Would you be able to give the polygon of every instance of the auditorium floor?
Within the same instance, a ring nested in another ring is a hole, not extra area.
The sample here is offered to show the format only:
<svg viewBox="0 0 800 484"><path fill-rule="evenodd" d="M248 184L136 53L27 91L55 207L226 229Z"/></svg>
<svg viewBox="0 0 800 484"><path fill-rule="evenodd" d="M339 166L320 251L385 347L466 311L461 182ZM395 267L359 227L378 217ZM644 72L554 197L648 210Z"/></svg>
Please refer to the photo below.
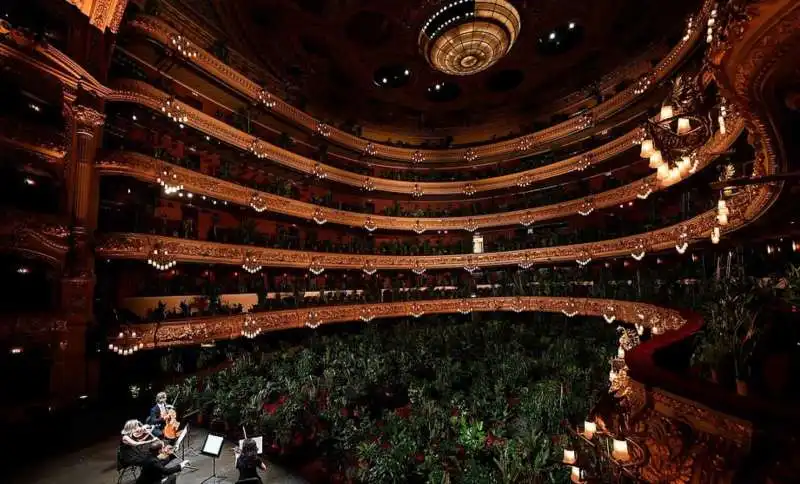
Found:
<svg viewBox="0 0 800 484"><path fill-rule="evenodd" d="M118 440L114 438L75 452L39 462L33 467L22 469L11 477L10 484L112 484L117 482L116 455ZM203 455L193 456L185 456L198 470L184 470L178 477L177 484L198 484L212 475L212 458ZM239 473L234 469L233 444L226 442L220 457L216 463L216 480L212 479L206 482L227 484L236 482ZM266 473L261 475L264 484L301 484L305 482L270 464ZM196 448L200 447L205 437L205 430L193 430L190 434L190 444ZM121 484L132 484L135 480L128 474Z"/></svg>

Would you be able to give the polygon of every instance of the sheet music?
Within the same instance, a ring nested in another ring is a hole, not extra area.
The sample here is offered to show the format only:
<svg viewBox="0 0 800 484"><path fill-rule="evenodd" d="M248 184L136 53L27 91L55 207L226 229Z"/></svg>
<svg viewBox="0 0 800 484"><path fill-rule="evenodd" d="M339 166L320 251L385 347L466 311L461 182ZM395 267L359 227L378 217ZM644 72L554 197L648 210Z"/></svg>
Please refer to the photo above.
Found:
<svg viewBox="0 0 800 484"><path fill-rule="evenodd" d="M256 442L258 450L257 454L261 455L263 452L263 436L257 436L251 438ZM242 448L245 439L240 439L238 444L240 449Z"/></svg>
<svg viewBox="0 0 800 484"><path fill-rule="evenodd" d="M177 451L179 450L182 443L188 433L189 427L188 422L187 424L180 432L178 436L174 450Z"/></svg>
<svg viewBox="0 0 800 484"><path fill-rule="evenodd" d="M210 434L207 437L202 450L202 453L212 455L216 457L219 457L225 439L221 436Z"/></svg>

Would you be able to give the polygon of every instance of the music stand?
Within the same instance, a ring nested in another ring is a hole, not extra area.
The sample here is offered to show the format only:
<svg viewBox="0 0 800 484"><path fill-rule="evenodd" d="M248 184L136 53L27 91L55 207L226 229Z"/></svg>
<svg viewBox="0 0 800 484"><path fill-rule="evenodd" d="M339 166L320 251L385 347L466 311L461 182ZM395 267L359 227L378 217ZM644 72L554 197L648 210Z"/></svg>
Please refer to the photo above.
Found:
<svg viewBox="0 0 800 484"><path fill-rule="evenodd" d="M216 435L209 433L207 435L201 451L201 454L212 457L212 475L200 482L202 484L212 479L217 480L216 471L216 459L220 456L224 442L224 437L220 435Z"/></svg>
<svg viewBox="0 0 800 484"><path fill-rule="evenodd" d="M184 451L190 456L197 456L200 454L191 446L190 425L188 421L183 429L186 433L186 446L184 446Z"/></svg>
<svg viewBox="0 0 800 484"><path fill-rule="evenodd" d="M174 448L175 451L181 451L182 462L186 460L186 446L182 446L183 441L187 438L189 432L189 428L188 423L180 432L177 439L176 444ZM198 468L188 463L183 469L198 470Z"/></svg>

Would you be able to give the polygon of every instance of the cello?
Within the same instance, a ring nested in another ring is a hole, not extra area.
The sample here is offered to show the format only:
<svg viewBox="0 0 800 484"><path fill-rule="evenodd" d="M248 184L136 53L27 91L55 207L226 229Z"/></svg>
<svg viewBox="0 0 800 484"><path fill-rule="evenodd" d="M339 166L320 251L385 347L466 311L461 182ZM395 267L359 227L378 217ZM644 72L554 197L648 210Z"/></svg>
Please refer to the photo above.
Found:
<svg viewBox="0 0 800 484"><path fill-rule="evenodd" d="M162 431L165 438L172 440L176 439L178 435L179 431L180 423L177 419L177 414L174 408L174 405L167 405L167 411L162 413L161 418L165 421L165 425L163 431Z"/></svg>

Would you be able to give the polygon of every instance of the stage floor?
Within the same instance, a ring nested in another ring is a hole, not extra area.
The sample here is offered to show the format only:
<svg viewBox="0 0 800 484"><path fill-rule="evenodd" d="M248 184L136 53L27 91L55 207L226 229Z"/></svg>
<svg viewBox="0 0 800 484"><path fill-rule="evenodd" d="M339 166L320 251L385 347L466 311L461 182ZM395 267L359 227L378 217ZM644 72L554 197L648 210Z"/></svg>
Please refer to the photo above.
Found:
<svg viewBox="0 0 800 484"><path fill-rule="evenodd" d="M117 482L116 453L119 440L115 437L75 452L39 462L35 465L12 474L10 483L31 484L112 484ZM212 475L212 458L201 455L191 457L187 454L186 458L199 470L185 470L178 474L178 484L198 484ZM234 466L233 444L226 441L220 458L216 461L216 480L212 479L206 482L231 484L237 480L238 474ZM304 484L305 481L291 475L285 471L268 463L268 472L260 474L265 484ZM193 429L189 436L193 447L200 447L205 438L206 431L200 429ZM121 484L132 484L135 480L127 473Z"/></svg>

